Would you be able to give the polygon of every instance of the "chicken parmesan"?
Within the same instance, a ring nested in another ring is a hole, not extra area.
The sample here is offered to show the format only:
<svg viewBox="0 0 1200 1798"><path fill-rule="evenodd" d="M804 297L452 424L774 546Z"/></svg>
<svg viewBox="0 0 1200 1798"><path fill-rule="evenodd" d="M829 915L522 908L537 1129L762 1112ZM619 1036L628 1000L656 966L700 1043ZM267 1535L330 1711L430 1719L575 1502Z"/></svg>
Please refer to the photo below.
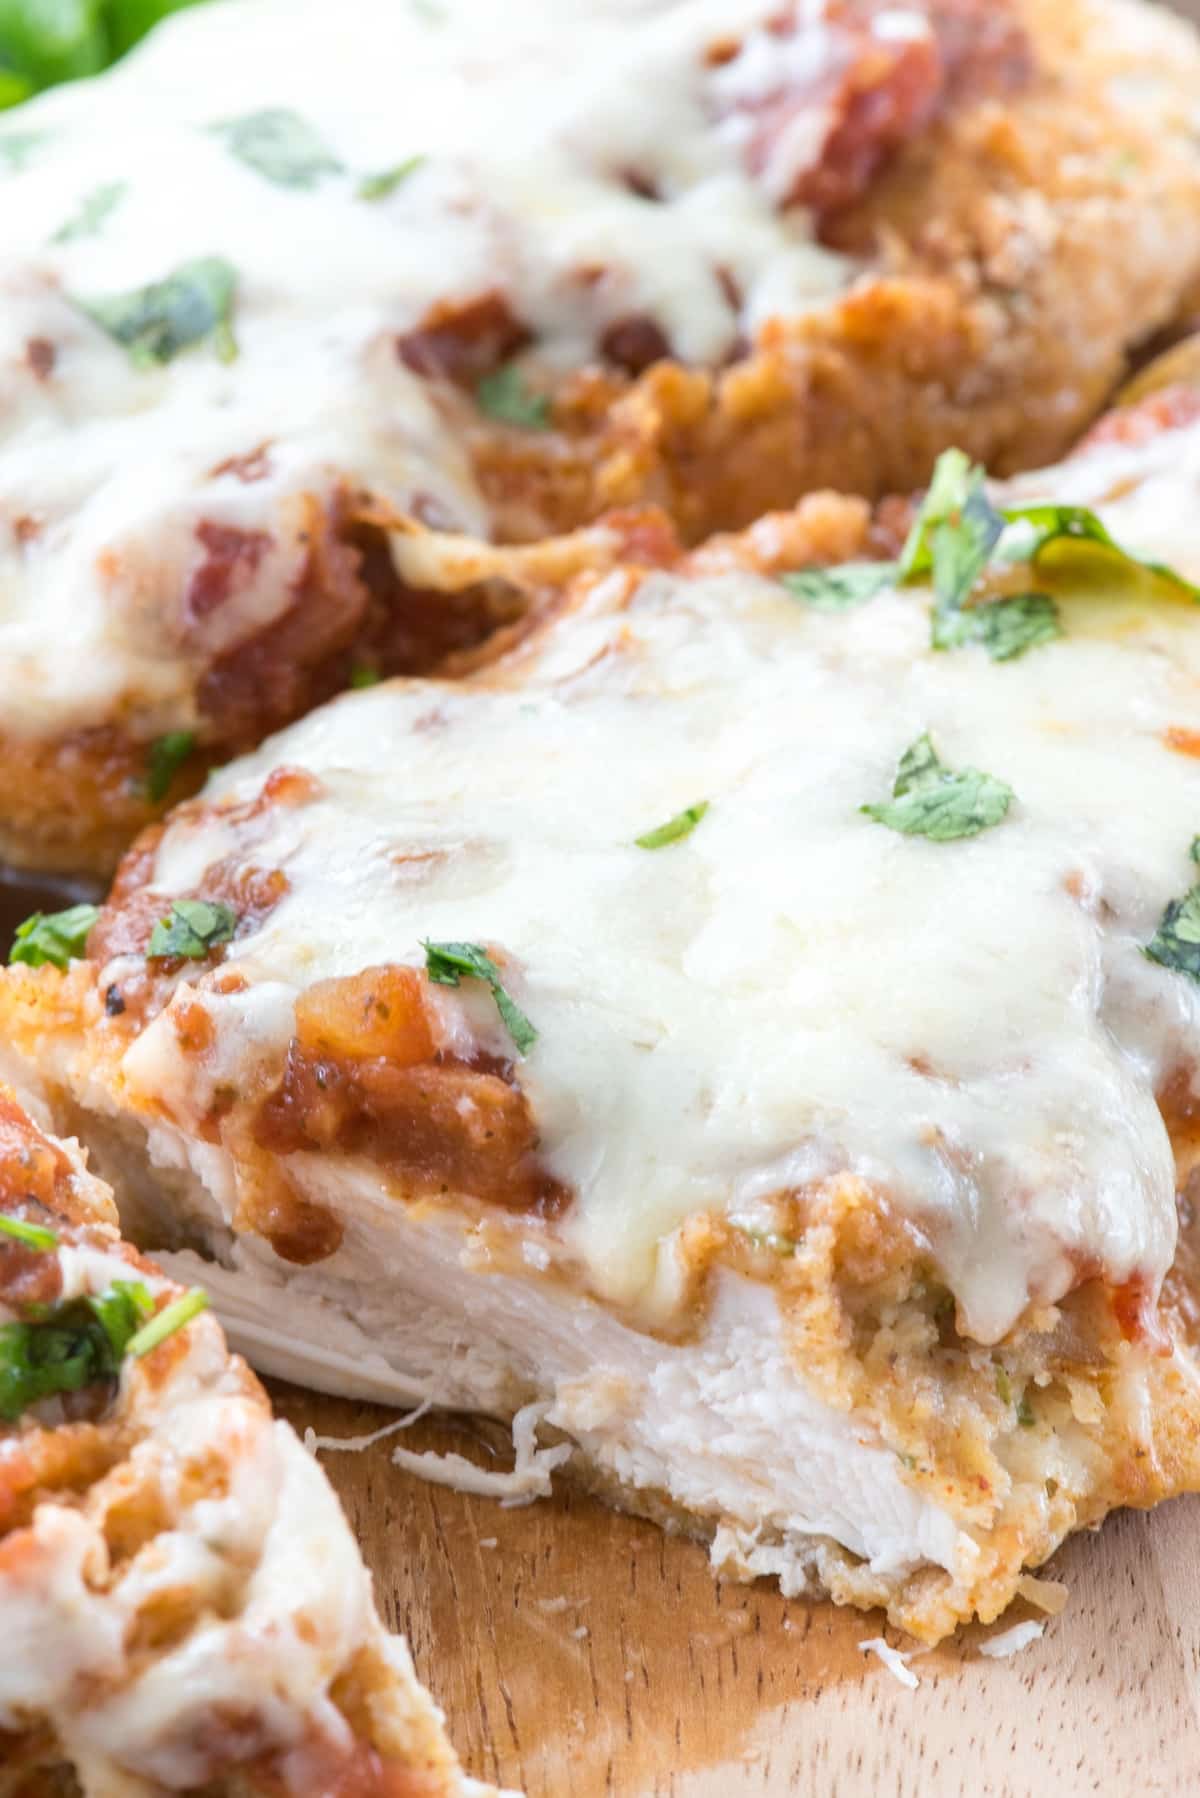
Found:
<svg viewBox="0 0 1200 1798"><path fill-rule="evenodd" d="M873 1606L925 1639L1000 1613L1069 1530L1200 1485L1194 1154L1200 1045L1200 609L1200 404L1176 390L1111 419L1069 463L998 487L955 450L883 560L880 522L846 501L840 564L798 569L810 540L786 514L663 565L627 564L577 578L509 653L456 680L398 679L333 702L213 779L130 851L106 906L28 921L0 991L0 1025L63 1130L78 1135L125 1195L127 1228L181 1279L210 1289L238 1343L262 1367L335 1392L470 1407L516 1420L517 1463L500 1490L539 1492L562 1464L615 1501L705 1537L720 1571ZM495 1489L496 1475L415 1458L420 1470Z"/></svg>
<svg viewBox="0 0 1200 1798"><path fill-rule="evenodd" d="M1166 321L1200 266L1200 176L1193 117L1200 62L1190 29L1140 0L726 0L341 0L235 0L181 14L112 73L50 93L11 117L0 134L6 231L0 280L0 694L0 854L29 867L109 870L138 827L219 763L347 684L436 667L513 613L520 596L454 547L455 536L509 543L570 531L616 508L661 505L687 541L742 524L821 485L868 493L912 488L950 440L1006 469L1053 456L1099 404L1131 344Z"/></svg>
<svg viewBox="0 0 1200 1798"><path fill-rule="evenodd" d="M354 1539L322 1472L288 1427L272 1419L265 1395L243 1362L230 1354L201 1289L184 1290L120 1239L111 1192L88 1172L77 1145L47 1136L4 1088L0 1090L0 1605L6 1647L0 1667L0 1792L18 1798L188 1793L224 1798L484 1798L491 1791L462 1775L431 1701L417 1683L405 1643L384 1631Z"/></svg>

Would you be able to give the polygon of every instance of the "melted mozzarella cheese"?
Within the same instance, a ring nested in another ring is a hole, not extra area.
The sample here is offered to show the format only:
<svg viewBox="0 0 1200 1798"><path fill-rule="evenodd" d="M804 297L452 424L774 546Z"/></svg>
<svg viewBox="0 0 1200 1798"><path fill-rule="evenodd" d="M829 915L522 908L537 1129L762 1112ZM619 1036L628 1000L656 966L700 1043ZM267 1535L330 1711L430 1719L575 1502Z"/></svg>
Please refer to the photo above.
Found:
<svg viewBox="0 0 1200 1798"><path fill-rule="evenodd" d="M327 492L339 479L479 534L488 517L457 443L395 347L436 304L499 292L552 366L586 361L610 322L649 314L681 358L717 361L771 312L801 310L842 288L854 265L815 246L804 210L778 208L776 193L820 146L837 50L814 4L789 54L814 97L801 115L812 143L792 146L760 181L745 169L746 102L779 75L759 65L771 0L508 0L232 0L178 17L129 62L101 79L65 88L24 109L0 137L5 226L0 277L0 690L6 730L42 733L125 717L142 734L193 722L195 672L224 647L221 631L249 637L290 604L297 561L282 540L219 612L199 618L187 603L188 582L203 559L197 525L262 528L303 491ZM73 303L157 282L188 260L215 255L236 269L236 361L226 364L203 342L159 368L141 368ZM235 154L221 124L283 108L314 134L331 162L303 186L273 181ZM361 181L418 157L420 163L383 198L362 198ZM706 65L709 44L746 32L746 51L723 70ZM264 471L249 483L222 466L269 445ZM91 199L109 189L115 197L91 230L77 228Z"/></svg>
<svg viewBox="0 0 1200 1798"><path fill-rule="evenodd" d="M218 1045L203 1069L186 1060L166 1013L129 1050L123 1074L132 1099L186 1116L243 1067L248 1024L256 1057L286 1042L292 995L312 981L391 961L422 965L422 938L491 944L539 1039L518 1067L550 1167L577 1195L561 1228L599 1294L648 1303L669 1264L671 1232L692 1214L713 1209L753 1227L763 1198L846 1168L875 1184L926 1232L975 1338L997 1340L1032 1299L1053 1301L1090 1269L1155 1290L1175 1251L1174 1161L1155 1092L1198 1059L1200 987L1142 955L1167 901L1191 884L1188 847L1200 821L1200 761L1167 747L1166 732L1199 725L1200 618L1174 589L1105 591L1097 577L1062 599L1065 636L1012 662L990 663L979 648L932 652L926 592L896 590L842 614L811 610L764 577L651 573L624 611L624 576L600 581L584 610L550 628L538 650L472 683L398 682L336 702L215 779L208 794L252 796L274 763L300 764L320 777L322 797L255 823L252 846L211 812L168 829L152 877L163 893L201 889L205 867L228 855L287 870L289 896L228 954L252 983L248 994L208 997ZM1200 478L1200 425L1148 456L1105 450L1042 479L1042 491L1101 500L1113 534L1173 548L1191 532ZM982 768L1015 790L1009 816L973 839L947 843L901 836L860 814L888 794L901 752L927 730L950 766ZM477 1038L499 1054L512 1051L485 987L471 981L458 990ZM685 840L647 852L634 839L701 799L711 809Z"/></svg>

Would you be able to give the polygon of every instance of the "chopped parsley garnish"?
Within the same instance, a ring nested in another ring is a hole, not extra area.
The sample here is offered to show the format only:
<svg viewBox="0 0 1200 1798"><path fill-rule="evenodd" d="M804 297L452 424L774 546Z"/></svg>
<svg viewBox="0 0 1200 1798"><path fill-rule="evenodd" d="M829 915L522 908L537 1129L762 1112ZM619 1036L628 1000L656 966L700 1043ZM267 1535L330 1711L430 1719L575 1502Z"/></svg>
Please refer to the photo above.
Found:
<svg viewBox="0 0 1200 1798"><path fill-rule="evenodd" d="M987 499L984 471L958 451L948 451L940 458L928 493L915 521L901 557L901 568L907 579L930 574L935 596L931 638L934 648L946 649L974 639L971 626L964 622L963 606L988 564L1004 530L1004 520Z"/></svg>
<svg viewBox="0 0 1200 1798"><path fill-rule="evenodd" d="M101 1380L117 1378L124 1358L142 1358L207 1308L208 1300L204 1290L194 1287L154 1314L154 1297L143 1282L118 1280L102 1293L53 1306L33 1319L0 1325L0 1417L11 1422L32 1404L60 1393L78 1391Z"/></svg>
<svg viewBox="0 0 1200 1798"><path fill-rule="evenodd" d="M860 806L861 813L904 835L922 835L933 841L949 841L973 836L1001 822L1007 812L1014 793L1005 783L975 769L952 771L942 764L927 733L910 745L901 758L890 801Z"/></svg>
<svg viewBox="0 0 1200 1798"><path fill-rule="evenodd" d="M365 664L360 664L351 669L348 683L351 689L362 690L380 683L383 677L377 669Z"/></svg>
<svg viewBox="0 0 1200 1798"><path fill-rule="evenodd" d="M167 364L182 350L210 338L221 361L232 361L238 352L230 323L237 273L222 257L207 257L185 263L162 280L126 293L87 299L76 296L74 304L127 350L135 366L146 368Z"/></svg>
<svg viewBox="0 0 1200 1798"><path fill-rule="evenodd" d="M1058 607L1051 596L1039 592L1030 592L988 601L956 612L951 617L935 615L935 647L950 648L968 642L980 642L994 662L1010 660L1062 634Z"/></svg>
<svg viewBox="0 0 1200 1798"><path fill-rule="evenodd" d="M0 1214L0 1232L25 1245L43 1252L55 1249L58 1243L57 1235L52 1229Z"/></svg>
<svg viewBox="0 0 1200 1798"><path fill-rule="evenodd" d="M99 916L99 908L89 903L81 903L54 914L34 913L18 926L9 958L10 964L21 964L36 967L48 964L65 971L70 960L82 958L85 954L87 937Z"/></svg>
<svg viewBox="0 0 1200 1798"><path fill-rule="evenodd" d="M150 744L145 782L145 794L151 802L157 803L167 796L176 774L195 748L195 732L179 730L167 733Z"/></svg>
<svg viewBox="0 0 1200 1798"><path fill-rule="evenodd" d="M950 615L959 611L987 566L1004 530L1004 520L991 505L983 486L983 477L980 473L961 510L954 519L942 520L933 526L930 543L933 582L937 609Z"/></svg>
<svg viewBox="0 0 1200 1798"><path fill-rule="evenodd" d="M688 837L709 810L709 801L701 801L686 808L661 825L635 839L636 846L646 850L655 850Z"/></svg>
<svg viewBox="0 0 1200 1798"><path fill-rule="evenodd" d="M311 125L297 113L285 108L270 108L216 124L212 130L224 139L232 154L256 172L277 185L302 189L311 189L325 176L343 172L343 167Z"/></svg>
<svg viewBox="0 0 1200 1798"><path fill-rule="evenodd" d="M32 1404L57 1394L76 1391L104 1379L116 1378L125 1353L153 1309L153 1297L141 1282L117 1281L101 1295L61 1303L35 1319L0 1324L0 1417L11 1422Z"/></svg>
<svg viewBox="0 0 1200 1798"><path fill-rule="evenodd" d="M1052 544L1067 541L1092 543L1121 560L1181 589L1189 598L1200 602L1200 589L1167 565L1136 556L1118 545L1097 515L1087 507L1041 504L996 510L987 495L984 471L959 450L949 450L939 458L931 484L909 533L898 565L901 580L908 582L931 578L934 591L931 638L934 649L953 649L977 642L995 661L1007 661L1062 634L1056 602L1046 593L1035 591L970 604L973 592L995 562L1038 564Z"/></svg>
<svg viewBox="0 0 1200 1798"><path fill-rule="evenodd" d="M140 1359L157 1347L207 1308L209 1302L207 1294L202 1288L192 1288L170 1303L145 1323L126 1343L126 1352L131 1358Z"/></svg>
<svg viewBox="0 0 1200 1798"><path fill-rule="evenodd" d="M108 217L121 201L128 189L128 182L116 181L97 187L84 197L77 211L55 232L51 241L55 243L65 243L97 234Z"/></svg>
<svg viewBox="0 0 1200 1798"><path fill-rule="evenodd" d="M941 453L936 464L931 481L902 550L899 565L900 577L906 581L930 573L933 567L932 534L937 525L952 521L961 513L973 491L981 488L984 476L982 469L972 464L963 451L953 448Z"/></svg>
<svg viewBox="0 0 1200 1798"><path fill-rule="evenodd" d="M1154 935L1143 951L1147 957L1167 969L1185 974L1200 983L1200 884L1193 884L1181 898L1172 900L1167 904ZM1193 862L1200 862L1200 838L1195 838L1190 846L1189 853Z"/></svg>
<svg viewBox="0 0 1200 1798"><path fill-rule="evenodd" d="M476 400L483 411L500 422L527 429L543 429L550 423L551 406L548 397L531 389L519 367L510 362L480 379L475 388Z"/></svg>
<svg viewBox="0 0 1200 1798"><path fill-rule="evenodd" d="M853 562L835 566L783 573L779 578L788 591L817 610L838 611L850 609L868 601L899 578L899 564L895 562Z"/></svg>
<svg viewBox="0 0 1200 1798"><path fill-rule="evenodd" d="M103 1293L84 1301L99 1322L108 1340L114 1361L118 1364L127 1351L130 1343L145 1320L153 1314L154 1300L149 1290L142 1282L117 1281Z"/></svg>
<svg viewBox="0 0 1200 1798"><path fill-rule="evenodd" d="M389 196L409 179L426 160L424 154L415 154L390 168L365 176L359 181L356 192L359 199L371 202L379 201Z"/></svg>
<svg viewBox="0 0 1200 1798"><path fill-rule="evenodd" d="M1034 1426L1036 1420L1034 1411L1031 1403L1027 1396L1023 1394L1018 1404L1017 1411L1017 1420L1020 1427L1025 1428L1030 1428Z"/></svg>
<svg viewBox="0 0 1200 1798"><path fill-rule="evenodd" d="M480 946L467 943L423 941L428 977L434 983L457 987L463 977L480 979L488 985L500 1016L519 1053L525 1054L537 1039L537 1030L504 989L497 966Z"/></svg>
<svg viewBox="0 0 1200 1798"><path fill-rule="evenodd" d="M1027 547L1013 546L1012 557L1036 563L1051 545L1063 540L1092 542L1158 578L1178 587L1194 602L1200 602L1200 588L1187 580L1169 565L1138 556L1117 543L1094 511L1082 506L1043 504L1005 510L1004 517L1008 525L1021 528L1032 537Z"/></svg>
<svg viewBox="0 0 1200 1798"><path fill-rule="evenodd" d="M217 946L228 942L233 938L239 915L224 903L195 899L181 899L173 902L168 916L155 924L147 951L149 958L166 958L203 959Z"/></svg>
<svg viewBox="0 0 1200 1798"><path fill-rule="evenodd" d="M995 1381L997 1394L1001 1401L1007 1405L1012 1403L1012 1391L1010 1378L1005 1368L998 1365L995 1370Z"/></svg>

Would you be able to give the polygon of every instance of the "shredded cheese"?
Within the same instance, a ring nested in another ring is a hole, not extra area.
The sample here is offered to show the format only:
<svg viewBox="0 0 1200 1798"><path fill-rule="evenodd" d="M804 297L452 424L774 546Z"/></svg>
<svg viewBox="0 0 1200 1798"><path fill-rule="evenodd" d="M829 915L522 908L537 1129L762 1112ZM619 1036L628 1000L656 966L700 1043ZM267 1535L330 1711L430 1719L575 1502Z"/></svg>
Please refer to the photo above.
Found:
<svg viewBox="0 0 1200 1798"><path fill-rule="evenodd" d="M1025 1621L981 1643L979 1647L980 1654L986 1657L1000 1659L1011 1657L1041 1638L1046 1626L1044 1622Z"/></svg>
<svg viewBox="0 0 1200 1798"><path fill-rule="evenodd" d="M318 1435L310 1426L306 1427L303 1438L304 1447L312 1454L327 1451L362 1452L394 1434L409 1427L422 1418L432 1409L432 1400L427 1399L410 1413L370 1433L354 1437L341 1438Z"/></svg>
<svg viewBox="0 0 1200 1798"><path fill-rule="evenodd" d="M500 1498L506 1507L526 1504L551 1493L550 1474L573 1453L570 1443L538 1448L536 1441L537 1426L549 1408L545 1402L526 1405L513 1416L512 1433L515 1461L511 1471L485 1469L455 1453L439 1454L433 1451L418 1453L398 1448L392 1451L392 1463L433 1483L468 1494Z"/></svg>
<svg viewBox="0 0 1200 1798"><path fill-rule="evenodd" d="M895 1649L881 1636L861 1641L858 1645L861 1652L874 1654L894 1678L901 1684L910 1689L917 1689L920 1683L917 1677L907 1665L909 1655Z"/></svg>

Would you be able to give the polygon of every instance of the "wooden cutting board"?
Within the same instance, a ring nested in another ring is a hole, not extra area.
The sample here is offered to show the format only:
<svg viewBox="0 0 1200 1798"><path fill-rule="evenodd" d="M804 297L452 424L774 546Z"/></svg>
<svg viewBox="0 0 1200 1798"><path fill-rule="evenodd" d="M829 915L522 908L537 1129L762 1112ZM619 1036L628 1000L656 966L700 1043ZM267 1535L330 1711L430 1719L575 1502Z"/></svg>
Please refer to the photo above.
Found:
<svg viewBox="0 0 1200 1798"><path fill-rule="evenodd" d="M1177 1798L1200 1793L1200 1499L1176 1501L1149 1517L1123 1513L1063 1548L1048 1570L1068 1584L1070 1601L1039 1642L1008 1661L983 1658L977 1645L995 1631L968 1630L962 1642L912 1657L920 1688L908 1690L858 1644L882 1631L882 1617L783 1599L772 1588L715 1584L703 1549L567 1491L518 1510L432 1486L392 1467L387 1441L361 1452L321 1455L363 1543L389 1622L408 1636L418 1668L447 1712L450 1732L472 1773L523 1788L531 1798L777 1798L1083 1798L1084 1794ZM281 1414L324 1435L358 1436L389 1420L388 1412L275 1387ZM490 1450L468 1425L427 1418L403 1433L406 1448L456 1450L486 1463ZM1001 1627L1035 1613L1018 1605Z"/></svg>

